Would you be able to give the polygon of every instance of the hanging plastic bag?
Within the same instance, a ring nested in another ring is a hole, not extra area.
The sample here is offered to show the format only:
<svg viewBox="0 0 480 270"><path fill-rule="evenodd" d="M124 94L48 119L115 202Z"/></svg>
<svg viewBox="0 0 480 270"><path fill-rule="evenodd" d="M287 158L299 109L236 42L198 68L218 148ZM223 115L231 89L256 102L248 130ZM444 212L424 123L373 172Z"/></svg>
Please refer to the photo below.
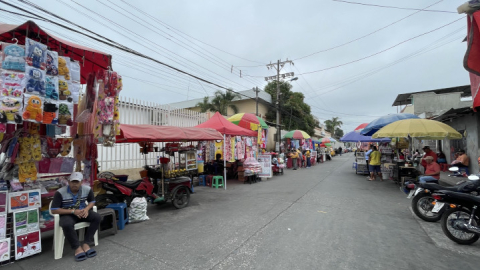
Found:
<svg viewBox="0 0 480 270"><path fill-rule="evenodd" d="M59 98L59 82L58 77L54 76L46 76L45 85L45 93L46 91L45 98L46 98L54 100L58 100Z"/></svg>
<svg viewBox="0 0 480 270"><path fill-rule="evenodd" d="M58 112L59 108L58 103L57 101L49 100L45 100L43 108L43 123L46 124L57 124L58 122Z"/></svg>
<svg viewBox="0 0 480 270"><path fill-rule="evenodd" d="M46 56L46 74L52 76L57 76L58 74L58 53L54 51L47 51Z"/></svg>
<svg viewBox="0 0 480 270"><path fill-rule="evenodd" d="M72 126L73 124L73 104L69 102L62 101L60 102L59 103L58 124L58 125L65 126Z"/></svg>
<svg viewBox="0 0 480 270"><path fill-rule="evenodd" d="M21 98L23 94L23 90L25 86L25 75L24 73L9 71L4 71L2 72L1 73L1 93L0 93L2 97L10 97Z"/></svg>
<svg viewBox="0 0 480 270"><path fill-rule="evenodd" d="M80 63L77 61L71 61L70 64L70 71L71 79L72 81L80 83L81 79L80 72L81 71L80 67Z"/></svg>
<svg viewBox="0 0 480 270"><path fill-rule="evenodd" d="M25 70L25 51L24 46L18 45L17 44L3 43L2 46L3 55L2 64L2 68L6 70L13 70L20 71L24 72Z"/></svg>
<svg viewBox="0 0 480 270"><path fill-rule="evenodd" d="M41 43L28 38L25 39L26 49L26 54L25 61L29 67L30 66L43 70L47 69L46 68L46 60L47 46Z"/></svg>
<svg viewBox="0 0 480 270"><path fill-rule="evenodd" d="M45 78L46 76L45 71L42 70L34 67L27 67L26 70L26 93L33 94L41 96L45 96L46 92L45 87Z"/></svg>
<svg viewBox="0 0 480 270"><path fill-rule="evenodd" d="M22 116L24 121L27 121L41 123L43 120L43 109L44 99L41 97L34 95L24 94L24 101L25 107L24 107Z"/></svg>
<svg viewBox="0 0 480 270"><path fill-rule="evenodd" d="M21 113L23 107L22 105L23 103L21 98L5 97L1 100L0 105L0 123L6 123L19 124L23 122L22 118Z"/></svg>
<svg viewBox="0 0 480 270"><path fill-rule="evenodd" d="M63 77L59 78L62 80L70 81L71 79L69 66L70 64L70 59L67 57L59 56L58 59L58 75Z"/></svg>

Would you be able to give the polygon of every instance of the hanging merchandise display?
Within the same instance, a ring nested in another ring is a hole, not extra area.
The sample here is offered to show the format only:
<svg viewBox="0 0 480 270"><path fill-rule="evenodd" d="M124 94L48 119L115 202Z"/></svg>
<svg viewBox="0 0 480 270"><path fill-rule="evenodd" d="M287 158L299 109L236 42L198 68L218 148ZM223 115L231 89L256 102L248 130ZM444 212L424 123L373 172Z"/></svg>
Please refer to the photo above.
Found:
<svg viewBox="0 0 480 270"><path fill-rule="evenodd" d="M59 98L59 84L58 77L54 76L46 76L45 85L45 98L51 99L54 100L58 100Z"/></svg>
<svg viewBox="0 0 480 270"><path fill-rule="evenodd" d="M22 114L23 118L24 121L28 121L41 123L43 119L43 98L35 95L24 94L24 101L25 107Z"/></svg>
<svg viewBox="0 0 480 270"><path fill-rule="evenodd" d="M1 74L1 97L9 97L20 98L23 94L23 90L25 86L25 75L24 73L9 71L2 71Z"/></svg>
<svg viewBox="0 0 480 270"><path fill-rule="evenodd" d="M8 97L4 97L1 101L0 106L0 123L4 123L19 124L23 122L21 114L21 111L23 107L22 105L23 103L22 99Z"/></svg>
<svg viewBox="0 0 480 270"><path fill-rule="evenodd" d="M47 69L46 68L46 60L47 46L31 39L27 38L26 39L25 43L26 45L26 54L25 61L28 66L30 66L43 70Z"/></svg>
<svg viewBox="0 0 480 270"><path fill-rule="evenodd" d="M42 70L34 67L27 67L26 70L26 93L42 96L44 96L46 92L45 87L45 78L46 76L45 71Z"/></svg>
<svg viewBox="0 0 480 270"><path fill-rule="evenodd" d="M2 64L2 68L6 70L25 71L25 58L24 60L25 54L25 47L20 45L15 44L3 43L2 46L3 55Z"/></svg>
<svg viewBox="0 0 480 270"><path fill-rule="evenodd" d="M47 50L46 55L46 74L52 76L57 76L58 74L58 53L54 51L51 51Z"/></svg>
<svg viewBox="0 0 480 270"><path fill-rule="evenodd" d="M59 56L58 59L58 75L65 81L71 80L70 79L70 71L68 67L68 63L70 62L69 58L61 56Z"/></svg>

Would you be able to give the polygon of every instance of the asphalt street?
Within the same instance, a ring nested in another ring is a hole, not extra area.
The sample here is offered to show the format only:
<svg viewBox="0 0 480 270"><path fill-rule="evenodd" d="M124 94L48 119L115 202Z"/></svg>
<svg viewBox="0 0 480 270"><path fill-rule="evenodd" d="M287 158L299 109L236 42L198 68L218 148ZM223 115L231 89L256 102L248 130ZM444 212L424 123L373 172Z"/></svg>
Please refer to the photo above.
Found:
<svg viewBox="0 0 480 270"><path fill-rule="evenodd" d="M356 175L352 169L353 155L350 153L311 168L294 171L286 170L285 174L252 185L229 181L228 191L195 186L195 194L191 194L191 203L186 209L176 210L170 205L151 205L148 210L149 221L128 225L116 235L101 237L96 248L99 256L80 263L74 262L73 252L66 247L63 259L53 260L52 237L44 237L42 254L19 261L5 269L176 269L430 269L480 269L480 243L467 248L452 243L438 231L440 224L429 224L425 228L412 214L409 208L410 202L392 181L367 182L365 176Z"/></svg>

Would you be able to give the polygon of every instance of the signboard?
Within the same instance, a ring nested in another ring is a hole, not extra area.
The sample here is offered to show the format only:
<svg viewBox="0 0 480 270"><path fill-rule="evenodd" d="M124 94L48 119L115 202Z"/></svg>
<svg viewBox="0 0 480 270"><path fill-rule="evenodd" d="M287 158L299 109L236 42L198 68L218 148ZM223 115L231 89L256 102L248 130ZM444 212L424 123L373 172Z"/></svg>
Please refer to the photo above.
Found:
<svg viewBox="0 0 480 270"><path fill-rule="evenodd" d="M260 173L258 173L258 177L266 177L268 178L272 177L272 156L270 155L258 155L258 161L260 164L262 169Z"/></svg>

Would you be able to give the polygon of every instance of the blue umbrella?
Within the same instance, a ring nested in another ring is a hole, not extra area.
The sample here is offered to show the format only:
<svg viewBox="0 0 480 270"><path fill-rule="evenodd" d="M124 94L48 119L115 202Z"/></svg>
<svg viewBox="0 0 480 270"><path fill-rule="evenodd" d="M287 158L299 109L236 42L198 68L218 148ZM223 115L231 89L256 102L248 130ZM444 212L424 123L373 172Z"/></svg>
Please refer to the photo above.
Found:
<svg viewBox="0 0 480 270"><path fill-rule="evenodd" d="M381 117L371 122L360 132L362 135L371 136L380 129L387 125L400 120L409 119L419 118L419 117L413 114L403 113L399 114L392 114Z"/></svg>
<svg viewBox="0 0 480 270"><path fill-rule="evenodd" d="M374 139L370 136L365 136L360 134L360 133L353 131L351 131L343 136L340 140L342 142L391 142L391 139L389 138L380 138Z"/></svg>
<svg viewBox="0 0 480 270"><path fill-rule="evenodd" d="M331 142L338 142L333 138L329 138Z"/></svg>

